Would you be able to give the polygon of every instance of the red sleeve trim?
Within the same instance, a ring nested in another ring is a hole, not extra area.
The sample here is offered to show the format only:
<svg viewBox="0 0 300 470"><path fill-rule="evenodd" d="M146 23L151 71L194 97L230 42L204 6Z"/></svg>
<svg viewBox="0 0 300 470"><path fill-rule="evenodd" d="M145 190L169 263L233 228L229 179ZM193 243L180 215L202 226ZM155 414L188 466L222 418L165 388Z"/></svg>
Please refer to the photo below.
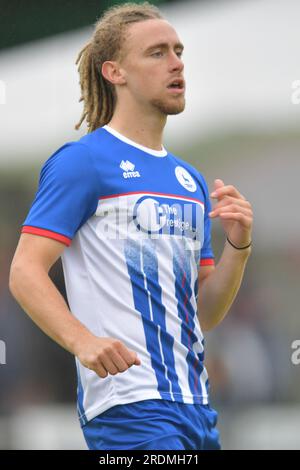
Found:
<svg viewBox="0 0 300 470"><path fill-rule="evenodd" d="M201 259L200 262L200 266L204 266L213 265L215 264L214 258L209 258L205 259Z"/></svg>
<svg viewBox="0 0 300 470"><path fill-rule="evenodd" d="M71 239L63 235L47 230L31 226L23 226L21 232L22 233L28 233L37 235L42 236L56 240L60 242L61 242L67 246L71 246Z"/></svg>

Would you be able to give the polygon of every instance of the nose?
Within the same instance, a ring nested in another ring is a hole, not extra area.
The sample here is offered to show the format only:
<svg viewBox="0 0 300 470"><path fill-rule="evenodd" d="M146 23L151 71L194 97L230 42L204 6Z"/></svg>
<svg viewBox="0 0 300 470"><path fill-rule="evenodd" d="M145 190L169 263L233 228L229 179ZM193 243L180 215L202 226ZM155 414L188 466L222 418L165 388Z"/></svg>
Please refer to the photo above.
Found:
<svg viewBox="0 0 300 470"><path fill-rule="evenodd" d="M182 57L178 57L177 53L173 51L171 54L170 65L171 72L172 71L182 71L184 67L184 64L182 59L180 58Z"/></svg>

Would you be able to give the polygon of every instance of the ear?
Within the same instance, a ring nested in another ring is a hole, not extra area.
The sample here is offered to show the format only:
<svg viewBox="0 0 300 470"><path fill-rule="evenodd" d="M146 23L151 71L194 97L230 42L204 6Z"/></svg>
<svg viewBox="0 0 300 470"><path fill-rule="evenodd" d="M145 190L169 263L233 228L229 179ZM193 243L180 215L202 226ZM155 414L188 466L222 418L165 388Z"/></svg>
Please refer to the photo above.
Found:
<svg viewBox="0 0 300 470"><path fill-rule="evenodd" d="M102 65L101 71L104 78L108 80L110 82L115 85L121 85L125 83L126 83L125 75L124 71L116 61L105 61Z"/></svg>

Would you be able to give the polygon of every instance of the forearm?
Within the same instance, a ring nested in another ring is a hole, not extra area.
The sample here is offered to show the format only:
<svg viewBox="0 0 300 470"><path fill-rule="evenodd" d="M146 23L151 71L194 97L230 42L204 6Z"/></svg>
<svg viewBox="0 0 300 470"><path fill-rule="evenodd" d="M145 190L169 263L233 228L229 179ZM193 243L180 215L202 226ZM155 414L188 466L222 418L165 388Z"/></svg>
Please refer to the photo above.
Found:
<svg viewBox="0 0 300 470"><path fill-rule="evenodd" d="M76 355L76 346L78 343L92 335L83 324L72 315L64 299L61 295L45 270L40 267L13 267L10 278L10 289L13 295L23 309L40 328L46 334L60 345L71 353Z"/></svg>
<svg viewBox="0 0 300 470"><path fill-rule="evenodd" d="M224 318L228 312L239 290L242 280L247 261L251 252L251 248L244 250L236 250L226 241L222 255L214 271L203 281L202 285L199 289L198 300L198 316L201 327L204 331L210 330L220 323Z"/></svg>

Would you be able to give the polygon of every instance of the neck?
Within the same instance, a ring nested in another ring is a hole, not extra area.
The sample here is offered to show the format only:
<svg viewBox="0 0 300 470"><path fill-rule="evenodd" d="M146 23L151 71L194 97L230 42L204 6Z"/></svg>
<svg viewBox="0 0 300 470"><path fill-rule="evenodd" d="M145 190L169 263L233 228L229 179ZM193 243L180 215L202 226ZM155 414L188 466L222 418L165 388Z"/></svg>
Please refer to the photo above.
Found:
<svg viewBox="0 0 300 470"><path fill-rule="evenodd" d="M148 113L131 103L129 106L123 107L117 104L113 117L107 125L126 137L139 144L154 150L162 150L163 131L168 117L157 111L157 114L153 113L153 109Z"/></svg>

